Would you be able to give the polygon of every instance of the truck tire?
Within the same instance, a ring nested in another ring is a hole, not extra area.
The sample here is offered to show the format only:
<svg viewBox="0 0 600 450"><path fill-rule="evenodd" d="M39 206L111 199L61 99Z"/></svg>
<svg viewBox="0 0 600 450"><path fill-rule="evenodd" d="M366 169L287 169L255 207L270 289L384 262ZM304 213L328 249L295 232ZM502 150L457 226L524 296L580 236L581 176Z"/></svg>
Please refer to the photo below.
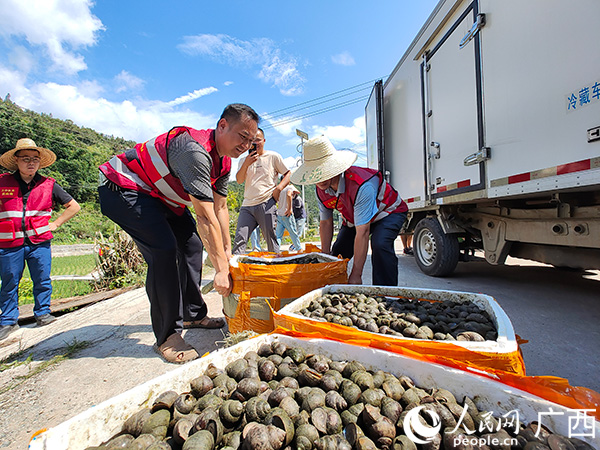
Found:
<svg viewBox="0 0 600 450"><path fill-rule="evenodd" d="M417 264L422 272L430 276L441 277L449 275L453 272L457 265L459 257L459 245L456 237L444 233L438 221L435 218L429 217L419 221L415 228L413 240L413 246L414 254Z"/></svg>

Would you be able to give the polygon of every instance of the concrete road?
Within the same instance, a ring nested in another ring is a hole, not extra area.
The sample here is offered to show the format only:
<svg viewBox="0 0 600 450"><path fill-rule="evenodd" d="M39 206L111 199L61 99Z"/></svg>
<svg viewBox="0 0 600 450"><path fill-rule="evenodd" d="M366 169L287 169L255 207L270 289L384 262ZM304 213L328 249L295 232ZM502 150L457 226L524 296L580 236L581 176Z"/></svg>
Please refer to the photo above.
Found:
<svg viewBox="0 0 600 450"><path fill-rule="evenodd" d="M494 297L510 318L516 334L530 342L521 346L528 375L551 375L568 379L571 385L588 387L600 393L600 292L600 271L583 272L562 270L546 265L510 257L506 266L492 266L483 261L460 263L453 276L446 278L429 277L419 270L413 257L402 255L402 247L398 238L396 247L399 258L399 286L428 288L483 293ZM362 282L370 283L370 261L366 261L368 269Z"/></svg>

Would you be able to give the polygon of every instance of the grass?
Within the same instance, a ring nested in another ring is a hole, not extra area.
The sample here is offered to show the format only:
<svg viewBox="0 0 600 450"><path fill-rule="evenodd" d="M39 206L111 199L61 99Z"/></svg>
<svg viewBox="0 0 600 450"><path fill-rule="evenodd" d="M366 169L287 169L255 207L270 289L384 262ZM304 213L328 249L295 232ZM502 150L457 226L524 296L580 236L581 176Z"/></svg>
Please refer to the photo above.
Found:
<svg viewBox="0 0 600 450"><path fill-rule="evenodd" d="M93 254L82 255L58 257L52 259L52 266L51 275L77 275L81 276L86 275L93 271L96 267L96 256ZM94 291L89 281L81 280L52 280L53 291L51 298L56 299L86 295ZM26 266L19 287L19 304L21 305L33 303L33 284L30 278L29 270Z"/></svg>
<svg viewBox="0 0 600 450"><path fill-rule="evenodd" d="M18 386L30 378L42 372L52 366L70 358L79 351L88 347L91 343L88 341L79 341L76 339L72 339L74 340L61 349L58 350L63 352L55 355L50 359L39 364L31 370L25 375L13 377L13 383L0 389L0 395ZM32 355L27 356L24 360L18 360L22 355L22 351L4 360L0 361L0 371L8 370L21 365L27 365L31 363L33 359Z"/></svg>

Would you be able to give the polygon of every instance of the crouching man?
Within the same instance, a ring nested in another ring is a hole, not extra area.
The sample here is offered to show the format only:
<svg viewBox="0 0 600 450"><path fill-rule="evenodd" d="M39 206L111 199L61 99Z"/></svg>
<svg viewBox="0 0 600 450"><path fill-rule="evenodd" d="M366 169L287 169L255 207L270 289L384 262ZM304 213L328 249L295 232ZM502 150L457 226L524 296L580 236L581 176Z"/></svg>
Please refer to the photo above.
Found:
<svg viewBox="0 0 600 450"><path fill-rule="evenodd" d="M398 261L394 248L394 242L406 218L407 206L395 190L377 170L352 166L358 156L350 151L338 151L324 135L306 141L303 146L303 164L292 174L291 183L303 185L316 184L316 192L319 200L320 216L320 231L321 247L323 252L354 259L348 282L352 284L362 284L362 275L367 255L370 237L372 252L372 280L374 285L396 286L398 281ZM331 247L333 235L333 210L338 210L344 220L335 242Z"/></svg>

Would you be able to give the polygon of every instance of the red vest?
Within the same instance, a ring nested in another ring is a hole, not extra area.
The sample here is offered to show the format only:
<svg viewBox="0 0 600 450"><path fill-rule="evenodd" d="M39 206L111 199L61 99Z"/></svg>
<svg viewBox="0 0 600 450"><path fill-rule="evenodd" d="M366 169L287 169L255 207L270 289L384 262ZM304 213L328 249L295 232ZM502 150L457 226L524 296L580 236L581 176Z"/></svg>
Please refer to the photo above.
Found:
<svg viewBox="0 0 600 450"><path fill-rule="evenodd" d="M52 207L52 192L55 180L51 178L42 177L29 194L25 205L23 201L23 196L18 182L12 174L1 174L0 179L0 248L7 248L18 247L24 244L26 235L32 244L38 244L54 238L48 226L51 217Z"/></svg>
<svg viewBox="0 0 600 450"><path fill-rule="evenodd" d="M213 189L216 181L229 173L231 169L231 159L227 156L220 158L216 149L214 138L214 130L197 130L186 127L176 127L161 135L144 143L137 144L135 148L137 157L130 161L124 153L114 157L106 163L100 166L100 169L109 180L124 188L144 192L159 199L176 212L181 214L186 206L191 206L190 197L185 191L180 180L170 172L167 159L168 141L180 134L186 132L196 141L208 151L212 159L211 182Z"/></svg>
<svg viewBox="0 0 600 450"><path fill-rule="evenodd" d="M318 197L325 206L330 209L337 209L349 226L354 226L354 206L358 189L365 183L375 176L377 176L379 181L379 187L376 202L378 210L377 214L371 219L371 223L375 222L382 219L388 215L394 213L400 213L408 211L408 207L391 185L387 183L380 172L373 169L352 166L343 173L345 181L345 192L341 193L338 197L331 195L320 189L316 189Z"/></svg>

